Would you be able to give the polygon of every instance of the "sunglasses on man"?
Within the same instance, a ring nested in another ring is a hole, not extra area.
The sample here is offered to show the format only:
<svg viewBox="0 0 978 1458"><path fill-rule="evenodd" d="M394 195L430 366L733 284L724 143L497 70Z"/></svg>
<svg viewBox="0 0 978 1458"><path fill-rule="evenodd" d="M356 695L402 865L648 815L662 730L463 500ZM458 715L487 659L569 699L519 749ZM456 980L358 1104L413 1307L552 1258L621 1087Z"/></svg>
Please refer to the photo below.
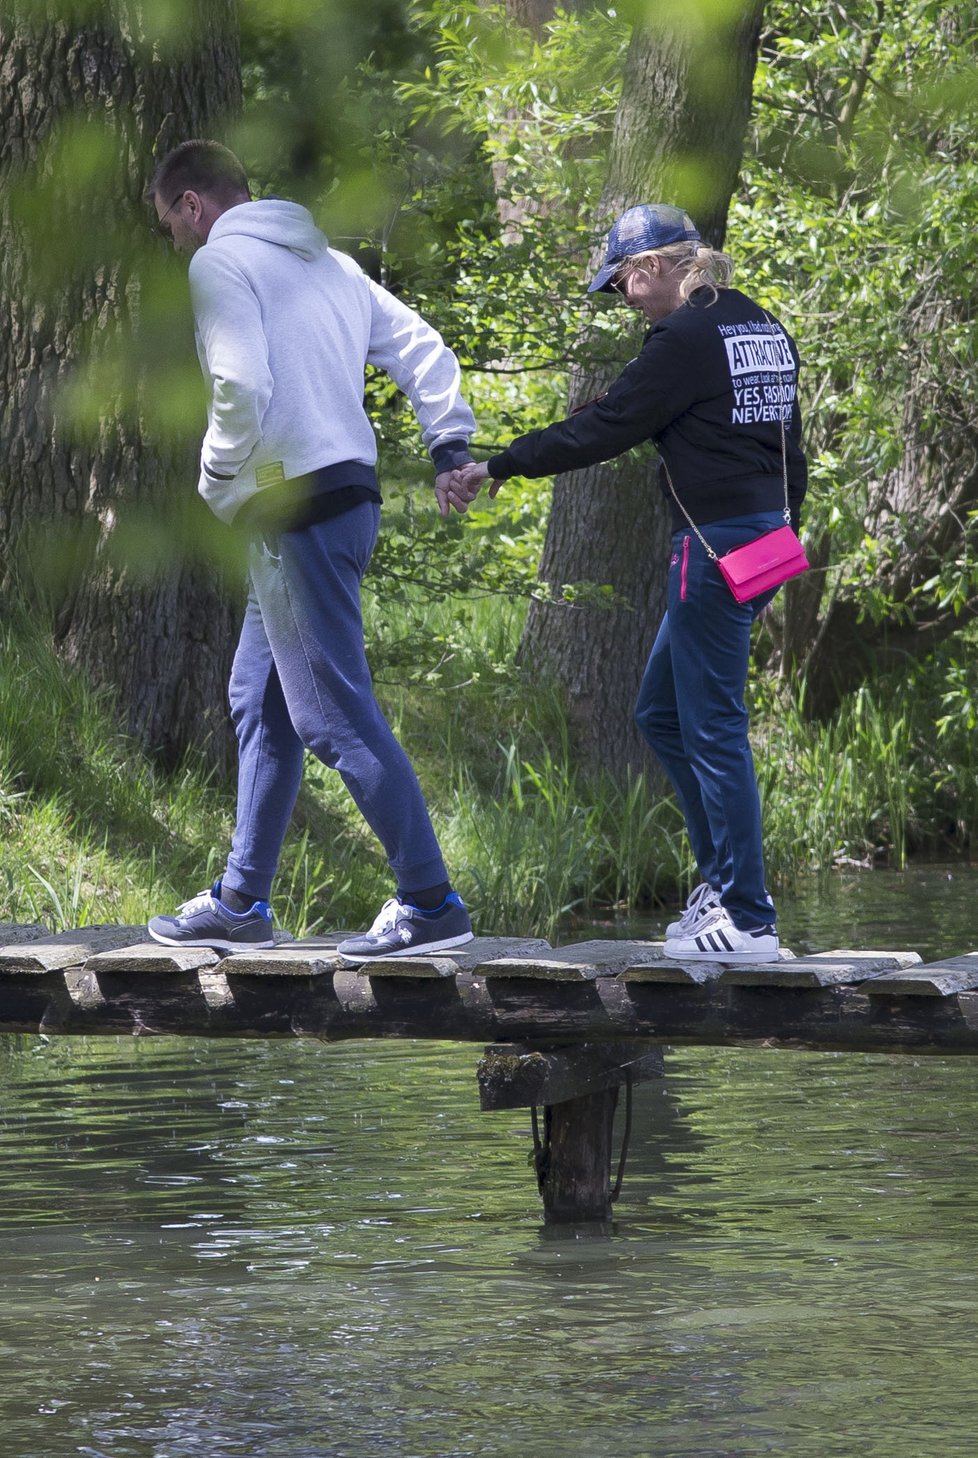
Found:
<svg viewBox="0 0 978 1458"><path fill-rule="evenodd" d="M181 192L152 226L155 233L160 237L168 240L172 238L172 232L171 227L166 221L172 211L182 199L184 195L183 190Z"/></svg>

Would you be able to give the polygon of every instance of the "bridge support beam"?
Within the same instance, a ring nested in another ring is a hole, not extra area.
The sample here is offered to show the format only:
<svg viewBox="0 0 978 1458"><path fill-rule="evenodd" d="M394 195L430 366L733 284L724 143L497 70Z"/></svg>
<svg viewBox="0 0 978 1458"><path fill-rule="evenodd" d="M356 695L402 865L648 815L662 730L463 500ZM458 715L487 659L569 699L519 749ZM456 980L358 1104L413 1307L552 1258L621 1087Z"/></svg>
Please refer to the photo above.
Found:
<svg viewBox="0 0 978 1458"><path fill-rule="evenodd" d="M614 1088L544 1107L544 1141L537 1146L537 1175L546 1224L610 1222L612 1214L611 1172L613 1127L619 1091Z"/></svg>
<svg viewBox="0 0 978 1458"><path fill-rule="evenodd" d="M663 1076L663 1050L646 1042L606 1042L554 1049L537 1049L515 1044L496 1044L487 1048L478 1068L481 1107L485 1110L531 1107L534 1111L535 1166L546 1224L610 1222L616 1190L612 1188L613 1131L620 1086ZM542 1107L542 1122L537 1112Z"/></svg>

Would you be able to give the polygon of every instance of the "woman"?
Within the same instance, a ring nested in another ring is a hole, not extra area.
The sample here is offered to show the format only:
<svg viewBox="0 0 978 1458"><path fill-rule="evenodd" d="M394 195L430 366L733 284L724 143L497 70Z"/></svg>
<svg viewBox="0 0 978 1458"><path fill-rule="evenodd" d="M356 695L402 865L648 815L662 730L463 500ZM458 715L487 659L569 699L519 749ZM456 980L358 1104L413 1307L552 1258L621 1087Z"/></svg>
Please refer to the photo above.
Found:
<svg viewBox="0 0 978 1458"><path fill-rule="evenodd" d="M775 594L737 603L700 537L720 556L783 525L786 491L795 529L807 479L797 398L799 355L787 331L763 308L730 286L730 258L705 246L689 216L675 207L657 204L632 207L617 220L608 237L606 259L587 292L616 290L650 322L642 350L602 396L562 422L518 438L486 463L461 467L460 482L470 491L489 478L491 496L510 476L539 477L596 464L650 438L661 454L660 483L672 513L673 536L666 611L640 689L636 712L639 728L660 760L677 794L703 882L692 892L682 918L667 928L666 956L712 961L774 961L779 954L774 905L765 887L759 802L744 702L752 622Z"/></svg>

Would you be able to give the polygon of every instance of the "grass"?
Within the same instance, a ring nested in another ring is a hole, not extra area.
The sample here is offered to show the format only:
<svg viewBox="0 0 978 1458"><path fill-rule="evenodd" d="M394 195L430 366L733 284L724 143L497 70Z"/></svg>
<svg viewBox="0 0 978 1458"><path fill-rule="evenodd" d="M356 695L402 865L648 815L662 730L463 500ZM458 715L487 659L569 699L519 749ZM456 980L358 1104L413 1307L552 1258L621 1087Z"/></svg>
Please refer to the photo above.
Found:
<svg viewBox="0 0 978 1458"><path fill-rule="evenodd" d="M611 783L586 786L571 767L566 751L556 757L546 750L535 763L520 759L518 745L500 743L501 781L498 794L488 796L463 767L458 774L455 813L449 824L445 845L469 885L468 895L481 926L515 934L553 935L567 915L599 907L631 908L648 904L658 894L671 895L688 869L678 813L667 802L650 803L643 778L623 789Z"/></svg>
<svg viewBox="0 0 978 1458"><path fill-rule="evenodd" d="M775 696L761 689L753 739L764 817L767 870L774 881L846 863L872 864L882 861L902 869L915 853L952 855L966 850L978 821L978 761L974 734L978 685L974 652L968 648L967 682L955 673L957 645L900 674L864 686L845 699L831 719L817 724L803 717L803 694Z"/></svg>
<svg viewBox="0 0 978 1458"><path fill-rule="evenodd" d="M520 605L486 601L426 608L409 679L378 672L378 693L419 772L448 861L481 931L552 936L571 914L676 903L694 875L678 811L640 778L623 787L603 776L587 777L573 763L559 697L544 685L526 685L510 667L521 624ZM174 774L164 775L114 729L110 702L53 658L44 626L14 613L0 632L0 919L66 928L100 921L138 925L197 891L221 873L232 827L233 795L191 758ZM772 884L850 859L869 862L883 854L898 866L921 847L963 845L978 814L978 765L973 747L978 711L975 654L949 652L907 676L860 690L824 725L809 724L797 699L764 683L756 690L754 743L765 816L767 857ZM366 924L391 889L387 863L336 776L311 760L275 890L276 918L298 934ZM402 647L418 629L417 610L385 607L385 633Z"/></svg>

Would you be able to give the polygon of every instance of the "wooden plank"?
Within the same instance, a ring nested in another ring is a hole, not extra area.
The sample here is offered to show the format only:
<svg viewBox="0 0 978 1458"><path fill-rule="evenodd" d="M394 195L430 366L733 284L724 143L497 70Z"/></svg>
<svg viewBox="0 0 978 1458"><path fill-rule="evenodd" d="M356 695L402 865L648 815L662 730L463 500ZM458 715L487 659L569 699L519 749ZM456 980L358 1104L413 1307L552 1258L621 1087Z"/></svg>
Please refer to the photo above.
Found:
<svg viewBox="0 0 978 1458"><path fill-rule="evenodd" d="M547 954L547 960L593 966L600 976L617 976L627 967L651 964L662 960L664 943L638 940L591 940L561 946Z"/></svg>
<svg viewBox="0 0 978 1458"><path fill-rule="evenodd" d="M804 961L817 961L824 959L837 959L858 964L864 962L876 962L882 960L894 963L898 969L922 964L922 959L917 952L907 951L852 949L835 949L825 952L806 954Z"/></svg>
<svg viewBox="0 0 978 1458"><path fill-rule="evenodd" d="M476 938L462 946L441 951L430 957L372 959L358 964L358 975L373 978L447 978L462 972L470 972L474 975L483 975L486 966L495 964L497 960L551 952L550 944L543 938L498 938Z"/></svg>
<svg viewBox="0 0 978 1458"><path fill-rule="evenodd" d="M861 953L829 952L767 964L745 964L724 966L719 980L723 985L749 987L776 987L804 989L821 988L838 985L858 985L885 973L896 972L919 963L918 954L912 952L898 953L874 952Z"/></svg>
<svg viewBox="0 0 978 1458"><path fill-rule="evenodd" d="M876 978L868 983L865 989L871 997L949 997L978 989L978 953L973 952L960 956L922 965Z"/></svg>
<svg viewBox="0 0 978 1458"><path fill-rule="evenodd" d="M774 986L757 991L718 985L716 979L699 985L661 984L603 976L575 982L459 975L453 979L410 980L358 977L353 968L338 969L334 976L260 977L234 974L235 958L223 958L217 965L181 976L91 973L79 966L46 975L6 973L0 978L0 1032L105 1035L153 1032L187 1036L314 1037L331 1042L349 1039L430 1039L476 1043L515 1042L542 1048L566 1048L569 1044L631 1040L670 1045L763 1046L849 1052L928 1053L978 1056L978 990L953 996L869 996L876 982L798 990ZM219 979L231 985L229 999Z"/></svg>
<svg viewBox="0 0 978 1458"><path fill-rule="evenodd" d="M621 980L627 982L641 982L668 983L699 986L719 981L730 963L687 960L665 960L644 965L626 967L621 974ZM794 953L785 948L780 951L779 956L782 962L794 962Z"/></svg>
<svg viewBox="0 0 978 1458"><path fill-rule="evenodd" d="M431 955L440 960L448 960L455 964L455 971L475 971L483 963L506 957L534 956L540 953L550 953L552 949L549 942L542 938L524 937L478 937L458 947L441 950ZM343 958L343 966L364 968L365 974L370 965L405 960L400 958L349 960ZM321 944L328 939L309 939L293 944L300 949ZM330 937L328 945L336 945ZM431 960L422 956L419 960Z"/></svg>
<svg viewBox="0 0 978 1458"><path fill-rule="evenodd" d="M655 944L642 945L639 955L654 958L612 976L601 974L597 961L575 962L583 950L607 951L584 942L555 951L537 939L483 939L459 950L474 961L477 977L458 954L434 958L454 965L457 975L417 978L403 962L391 978L359 976L352 966L335 967L335 975L309 975L311 966L334 963L329 948L297 949L294 943L261 953L241 952L175 976L172 950L151 946L145 973L128 972L146 947L146 928L101 927L0 947L0 1031L69 1034L167 1033L210 1036L432 1039L456 1041L525 1043L529 1048L564 1049L573 1044L646 1040L649 1044L789 1047L833 1050L978 1054L978 953L923 966L913 953L841 951L795 959L796 972L815 972L817 981L799 998L795 982L767 982L762 997L719 982L724 964L684 962L670 970L684 982L665 983L670 964L655 959ZM137 951L110 959L94 973L84 965L103 952L124 946ZM479 962L483 949L527 948L526 955ZM842 963L856 984L828 982ZM785 962L758 969L765 979L784 971ZM527 976L527 964L549 963L541 977ZM271 971L291 964L296 976ZM635 948L613 942L615 955ZM249 964L264 963L262 971L249 976ZM890 970L878 971L880 960L891 962ZM209 960L210 948L192 952Z"/></svg>
<svg viewBox="0 0 978 1458"><path fill-rule="evenodd" d="M524 980L579 983L594 980L603 975L600 969L592 963L557 959L553 958L504 957L496 961L479 963L473 970L475 976L496 980Z"/></svg>
<svg viewBox="0 0 978 1458"><path fill-rule="evenodd" d="M662 1076L664 1060L661 1046L623 1041L575 1045L567 1048L542 1050L519 1044L496 1044L486 1048L477 1070L482 1112L524 1107L550 1105L622 1085L629 1076L635 1083Z"/></svg>
<svg viewBox="0 0 978 1458"><path fill-rule="evenodd" d="M271 949L236 952L223 958L220 969L226 976L241 977L276 978L332 976L343 963L327 946L311 947L304 943L293 942Z"/></svg>
<svg viewBox="0 0 978 1458"><path fill-rule="evenodd" d="M530 937L477 937L462 946L437 953L437 958L446 958L456 963L459 969L475 973L477 968L485 963L508 957L533 957L544 953L549 955L551 951L550 943L546 939Z"/></svg>
<svg viewBox="0 0 978 1458"><path fill-rule="evenodd" d="M187 947L170 947L153 941L96 953L85 961L85 970L96 973L100 971L121 974L169 973L177 974L213 966L219 961L218 953L209 948Z"/></svg>
<svg viewBox="0 0 978 1458"><path fill-rule="evenodd" d="M226 958L220 961L217 966L200 968L197 979L200 992L210 1012L215 1013L223 1013L233 1008L235 1000L230 988L225 970L230 960Z"/></svg>
<svg viewBox="0 0 978 1458"><path fill-rule="evenodd" d="M0 976L25 973L39 975L85 964L92 955L99 952L144 943L146 935L146 926L128 927L96 925L30 941L0 947Z"/></svg>
<svg viewBox="0 0 978 1458"><path fill-rule="evenodd" d="M13 923L0 923L0 946L12 944L19 945L51 936L50 928L38 923L25 924Z"/></svg>
<svg viewBox="0 0 978 1458"><path fill-rule="evenodd" d="M447 957L437 955L430 957L411 957L380 959L375 958L356 966L357 976L373 979L432 979L455 978L459 970L457 963Z"/></svg>
<svg viewBox="0 0 978 1458"><path fill-rule="evenodd" d="M619 975L618 980L627 983L667 983L697 986L716 981L723 970L723 964L703 962L663 960L644 964L626 966Z"/></svg>
<svg viewBox="0 0 978 1458"><path fill-rule="evenodd" d="M353 930L326 933L322 935L290 939L290 946L301 951L314 951L322 954L335 950L339 943L356 934Z"/></svg>

